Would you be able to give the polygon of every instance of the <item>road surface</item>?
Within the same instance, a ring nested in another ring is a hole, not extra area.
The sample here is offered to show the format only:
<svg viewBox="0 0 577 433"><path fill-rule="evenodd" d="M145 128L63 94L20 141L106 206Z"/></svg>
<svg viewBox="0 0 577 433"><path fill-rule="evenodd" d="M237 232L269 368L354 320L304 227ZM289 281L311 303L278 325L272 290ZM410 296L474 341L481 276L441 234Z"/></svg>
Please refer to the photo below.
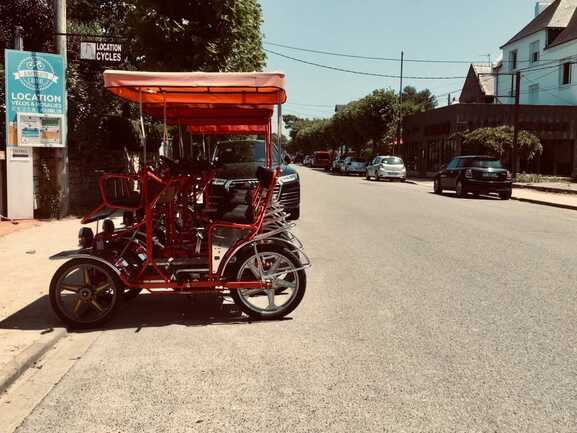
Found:
<svg viewBox="0 0 577 433"><path fill-rule="evenodd" d="M302 167L303 204L297 231L315 265L308 273L307 295L288 321L252 323L234 316L200 317L183 298L138 297L106 330L73 335L71 342L82 341L83 353L65 359L72 364L20 426L17 432L123 432L509 432L568 432L577 430L577 212L495 199L457 199L450 194L435 196L423 185L367 181L363 178L340 177Z"/></svg>

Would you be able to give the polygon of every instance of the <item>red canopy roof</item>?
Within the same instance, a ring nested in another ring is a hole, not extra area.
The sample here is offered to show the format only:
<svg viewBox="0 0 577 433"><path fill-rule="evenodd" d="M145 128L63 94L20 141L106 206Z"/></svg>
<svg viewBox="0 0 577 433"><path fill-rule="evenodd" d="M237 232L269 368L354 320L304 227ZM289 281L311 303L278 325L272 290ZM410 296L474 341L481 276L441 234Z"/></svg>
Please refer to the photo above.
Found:
<svg viewBox="0 0 577 433"><path fill-rule="evenodd" d="M268 131L266 125L229 125L189 125L186 131L194 135L253 135L264 134Z"/></svg>
<svg viewBox="0 0 577 433"><path fill-rule="evenodd" d="M105 87L113 93L124 99L135 102L139 102L142 94L142 103L163 105L180 104L266 105L283 104L286 100L284 73L278 72L224 73L189 72L142 72L109 70L104 72Z"/></svg>

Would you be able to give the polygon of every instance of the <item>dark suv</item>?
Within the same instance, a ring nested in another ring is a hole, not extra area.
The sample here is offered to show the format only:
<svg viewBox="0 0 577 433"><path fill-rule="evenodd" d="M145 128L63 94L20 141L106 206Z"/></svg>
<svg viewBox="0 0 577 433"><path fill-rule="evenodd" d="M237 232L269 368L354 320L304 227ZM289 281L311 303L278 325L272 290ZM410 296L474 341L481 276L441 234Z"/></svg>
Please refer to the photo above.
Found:
<svg viewBox="0 0 577 433"><path fill-rule="evenodd" d="M512 189L512 177L510 172L504 168L500 160L497 158L489 156L461 156L455 158L443 169L434 177L434 192L438 194L442 194L443 190L455 190L458 197L464 197L467 193L480 194L497 193L501 199L506 200L511 199Z"/></svg>
<svg viewBox="0 0 577 433"><path fill-rule="evenodd" d="M213 182L213 199L217 201L225 196L226 192L238 184L243 184L249 182L257 182L255 175L257 168L266 164L264 140L235 140L221 142L217 144L216 154L220 167ZM300 181L298 173L295 169L284 162L280 163L278 149L273 145L273 169L280 166L281 172L274 193L281 203L290 220L297 220L300 216ZM218 207L218 202L212 204Z"/></svg>

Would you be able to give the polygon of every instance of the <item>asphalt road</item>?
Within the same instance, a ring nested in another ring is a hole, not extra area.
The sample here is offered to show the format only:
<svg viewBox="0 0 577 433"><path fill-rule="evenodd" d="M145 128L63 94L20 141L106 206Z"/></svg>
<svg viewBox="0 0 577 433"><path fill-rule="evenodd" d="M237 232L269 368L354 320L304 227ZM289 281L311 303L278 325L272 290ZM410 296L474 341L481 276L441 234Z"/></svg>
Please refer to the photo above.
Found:
<svg viewBox="0 0 577 433"><path fill-rule="evenodd" d="M289 320L271 323L253 323L233 317L201 318L184 299L139 297L106 330L89 334L95 341L21 425L20 432L324 432L577 432L577 212L493 199L456 199L449 194L437 197L422 185L391 183L336 176L301 168L303 191L302 216L297 229L315 265L309 272L306 298Z"/></svg>

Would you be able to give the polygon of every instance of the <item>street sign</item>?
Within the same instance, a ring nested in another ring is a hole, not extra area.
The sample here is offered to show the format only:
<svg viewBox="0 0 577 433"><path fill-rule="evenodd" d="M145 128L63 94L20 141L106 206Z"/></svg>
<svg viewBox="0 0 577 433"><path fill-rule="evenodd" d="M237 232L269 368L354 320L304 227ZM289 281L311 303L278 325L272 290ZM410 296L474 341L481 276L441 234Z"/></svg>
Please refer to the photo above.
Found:
<svg viewBox="0 0 577 433"><path fill-rule="evenodd" d="M123 59L122 53L123 49L122 44L116 43L90 42L81 42L80 49L80 58L83 60L87 60L96 61L104 63L120 63Z"/></svg>
<svg viewBox="0 0 577 433"><path fill-rule="evenodd" d="M66 143L66 115L65 70L63 57L59 55L13 50L5 50L5 93L6 115L6 201L8 217L14 219L28 219L34 216L34 156L33 147L64 147Z"/></svg>
<svg viewBox="0 0 577 433"><path fill-rule="evenodd" d="M6 78L6 118L8 146L49 147L63 147L65 143L63 131L65 130L65 82L63 61L62 56L43 53L9 50L5 50Z"/></svg>

